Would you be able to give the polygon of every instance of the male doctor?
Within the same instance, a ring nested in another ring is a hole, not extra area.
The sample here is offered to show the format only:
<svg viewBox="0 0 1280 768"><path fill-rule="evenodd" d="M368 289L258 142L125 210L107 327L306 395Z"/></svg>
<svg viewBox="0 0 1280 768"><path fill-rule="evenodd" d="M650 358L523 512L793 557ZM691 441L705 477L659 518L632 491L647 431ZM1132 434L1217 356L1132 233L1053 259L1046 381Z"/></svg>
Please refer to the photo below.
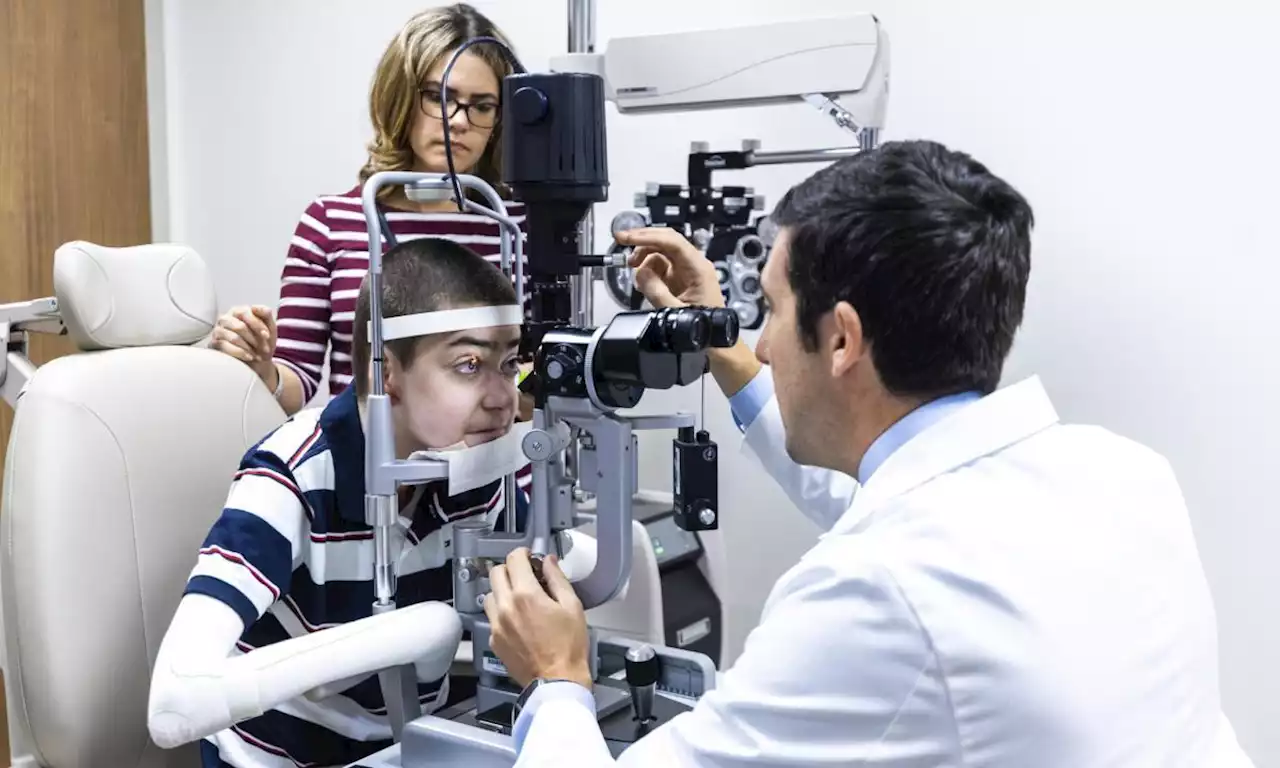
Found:
<svg viewBox="0 0 1280 768"><path fill-rule="evenodd" d="M691 711L656 729L623 753L622 766L686 767L811 766L1066 768L1250 766L1220 708L1215 616L1182 496L1168 461L1141 445L1096 427L1062 425L1041 383L1033 378L999 389L1002 367L1022 318L1031 249L1032 210L1018 192L975 160L934 142L889 143L823 169L785 195L774 214L781 229L762 277L771 313L754 355L743 345L718 353L712 367L752 450L797 505L827 532L778 582L740 658ZM496 651L526 691L514 733L521 768L614 764L596 725L586 655L586 625L582 607L556 566L545 567L550 590L542 591L522 550L492 573L493 592L486 601ZM721 305L717 276L709 263L673 230L645 229L618 237L635 248L638 286L655 306Z"/></svg>

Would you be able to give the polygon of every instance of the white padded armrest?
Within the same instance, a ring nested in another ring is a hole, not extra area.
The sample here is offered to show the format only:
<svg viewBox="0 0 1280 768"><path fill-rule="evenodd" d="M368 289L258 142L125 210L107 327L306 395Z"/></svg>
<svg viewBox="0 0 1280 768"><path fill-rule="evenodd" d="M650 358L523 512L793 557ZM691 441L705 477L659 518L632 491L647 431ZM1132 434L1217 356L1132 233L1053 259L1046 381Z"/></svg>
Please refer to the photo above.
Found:
<svg viewBox="0 0 1280 768"><path fill-rule="evenodd" d="M77 347L82 351L147 346L191 345L208 335L217 317L216 296L208 266L190 247L174 244L154 244L114 248L75 240L58 247L54 257L54 287L60 315Z"/></svg>

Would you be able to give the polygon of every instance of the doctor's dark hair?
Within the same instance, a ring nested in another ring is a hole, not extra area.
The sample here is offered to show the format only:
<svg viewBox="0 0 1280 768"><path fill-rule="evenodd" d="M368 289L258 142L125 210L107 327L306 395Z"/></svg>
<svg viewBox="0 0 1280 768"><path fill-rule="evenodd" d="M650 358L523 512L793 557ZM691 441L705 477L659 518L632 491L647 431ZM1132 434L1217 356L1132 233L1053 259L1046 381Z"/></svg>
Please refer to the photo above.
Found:
<svg viewBox="0 0 1280 768"><path fill-rule="evenodd" d="M401 243L387 251L382 260L381 289L381 308L384 318L475 306L517 305L517 296L511 280L497 267L465 246L450 240L435 238L422 238ZM352 371L357 397L363 400L369 393L369 378L371 362L368 328L371 312L369 282L366 274L358 293L354 317L352 349ZM384 347L407 370L418 357L423 337L385 341Z"/></svg>
<svg viewBox="0 0 1280 768"><path fill-rule="evenodd" d="M798 331L805 350L817 350L819 320L842 300L858 312L876 369L887 390L898 396L931 398L973 389L988 394L996 389L1015 334L1022 321L1029 270L1033 211L1021 194L970 156L929 141L890 142L829 166L790 190L779 202L772 219L789 234L788 282L795 296Z"/></svg>

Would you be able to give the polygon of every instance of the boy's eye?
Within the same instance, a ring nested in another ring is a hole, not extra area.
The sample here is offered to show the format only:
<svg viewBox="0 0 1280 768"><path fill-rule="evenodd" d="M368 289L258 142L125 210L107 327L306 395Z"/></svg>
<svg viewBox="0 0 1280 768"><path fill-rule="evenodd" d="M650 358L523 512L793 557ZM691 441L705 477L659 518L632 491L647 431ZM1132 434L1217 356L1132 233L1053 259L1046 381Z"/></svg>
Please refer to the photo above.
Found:
<svg viewBox="0 0 1280 768"><path fill-rule="evenodd" d="M478 371L480 366L480 363L478 359L473 357L462 361L455 366L456 370L463 373L474 373Z"/></svg>
<svg viewBox="0 0 1280 768"><path fill-rule="evenodd" d="M503 363L503 370L505 374L514 376L520 373L519 362L517 358L512 358Z"/></svg>

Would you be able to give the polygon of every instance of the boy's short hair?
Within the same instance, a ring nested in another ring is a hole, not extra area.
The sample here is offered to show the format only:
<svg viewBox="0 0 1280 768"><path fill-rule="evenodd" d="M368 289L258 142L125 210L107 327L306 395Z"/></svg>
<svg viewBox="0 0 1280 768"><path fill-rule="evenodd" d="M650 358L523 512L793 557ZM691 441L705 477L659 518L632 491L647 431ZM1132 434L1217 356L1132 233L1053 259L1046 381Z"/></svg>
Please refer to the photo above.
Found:
<svg viewBox="0 0 1280 768"><path fill-rule="evenodd" d="M453 241L439 238L421 238L399 244L383 255L381 281L381 309L384 318L475 306L516 305L518 300L512 281L496 266L466 247ZM363 400L369 393L370 347L368 328L371 313L368 279L366 274L358 294L354 319L352 357L356 395ZM421 337L385 341L384 346L406 369L411 367L420 349Z"/></svg>

